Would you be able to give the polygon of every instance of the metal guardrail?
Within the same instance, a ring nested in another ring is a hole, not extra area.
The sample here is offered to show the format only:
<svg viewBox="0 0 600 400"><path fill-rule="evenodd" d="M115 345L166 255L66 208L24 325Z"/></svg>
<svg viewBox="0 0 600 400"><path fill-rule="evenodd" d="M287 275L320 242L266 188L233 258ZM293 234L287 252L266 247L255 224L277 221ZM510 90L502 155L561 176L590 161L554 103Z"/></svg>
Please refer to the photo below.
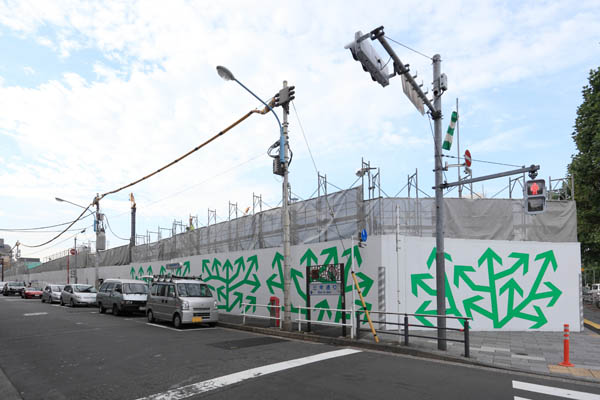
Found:
<svg viewBox="0 0 600 400"><path fill-rule="evenodd" d="M246 312L246 306L259 307L267 308L269 312L269 316L266 316L253 314L249 315L253 318L267 319L271 320L275 320L279 321L279 326L281 330L281 326L282 316L276 317L271 316L271 310L277 310L281 306L273 304L264 304L246 303L242 302L242 310L243 324L246 325L246 316L248 315Z"/></svg>
<svg viewBox="0 0 600 400"><path fill-rule="evenodd" d="M351 338L354 339L354 326L352 317L349 323L338 322L332 322L315 320L311 319L301 319L301 310L304 309L313 311L314 310L324 311L343 312L351 314L352 310L350 309L338 309L315 307L308 307L298 306L298 316L295 320L298 324L298 331L301 331L301 322L307 322L308 324L325 325L333 326L350 327L351 334Z"/></svg>
<svg viewBox="0 0 600 400"><path fill-rule="evenodd" d="M413 324L409 323L409 317L424 317L435 318L440 317L448 319L463 320L463 328L443 328L447 331L456 331L464 333L463 340L446 338L445 340L455 342L464 343L464 354L466 358L470 358L469 327L469 322L472 318L467 317L445 316L426 314L419 314L399 313L369 310L369 314L403 316L403 322L384 321L372 320L374 324L376 323L388 325L398 325L398 332L386 331L383 333L402 336L404 336L404 346L409 346L409 337L413 337L437 340L438 338L434 336L428 336L410 333L410 327L418 327L428 329L438 329L438 327L419 324ZM360 331L370 331L370 329L360 328L361 322L366 322L366 319L361 320L360 315L361 311L357 309L356 314L357 327L356 325L356 337L358 340Z"/></svg>

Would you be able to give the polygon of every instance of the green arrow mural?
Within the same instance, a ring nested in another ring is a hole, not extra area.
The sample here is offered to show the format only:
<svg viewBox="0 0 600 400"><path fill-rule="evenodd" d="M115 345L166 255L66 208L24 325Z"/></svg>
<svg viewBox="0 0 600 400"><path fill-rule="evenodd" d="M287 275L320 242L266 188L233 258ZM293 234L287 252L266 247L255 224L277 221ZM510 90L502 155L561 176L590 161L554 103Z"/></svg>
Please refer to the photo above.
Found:
<svg viewBox="0 0 600 400"><path fill-rule="evenodd" d="M519 319L533 322L529 329L538 329L548 322L542 307L549 308L554 306L562 295L562 291L547 279L548 271L557 271L558 265L554 252L550 250L533 256L527 253L511 252L506 261L491 248L487 248L477 260L477 267L486 269L487 282L475 282L471 277L477 273L476 268L470 265L454 265L452 273L447 272L445 281L446 297L449 307L446 311L448 315L467 316L474 319L483 318L491 320L493 328L502 328L512 320ZM417 308L416 314L436 314L435 308L430 307L433 301L426 298L436 296L434 275L428 271L410 274L411 294L423 300ZM532 257L537 263L536 267L537 274L533 283L526 294L522 280L532 269L531 261ZM468 289L472 294L458 304L454 301L454 292L457 288L463 291ZM430 270L435 260L435 246L426 261L426 269ZM427 316L417 318L423 325L434 326ZM486 309L482 304L486 297L491 309ZM445 253L445 259L452 262L451 254ZM499 308L506 309L506 314L501 316ZM504 260L510 267L503 269ZM453 287L449 281L448 276L452 277Z"/></svg>

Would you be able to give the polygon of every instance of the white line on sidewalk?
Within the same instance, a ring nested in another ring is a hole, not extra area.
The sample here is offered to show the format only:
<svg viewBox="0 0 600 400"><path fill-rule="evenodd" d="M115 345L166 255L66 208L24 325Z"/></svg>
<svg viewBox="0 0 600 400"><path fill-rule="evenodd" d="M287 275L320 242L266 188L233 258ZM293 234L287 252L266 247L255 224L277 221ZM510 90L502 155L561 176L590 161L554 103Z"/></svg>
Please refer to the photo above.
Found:
<svg viewBox="0 0 600 400"><path fill-rule="evenodd" d="M555 387L541 385L517 381L513 381L513 388L527 391L539 393L547 395L555 396L578 400L596 400L600 399L600 395L589 393L576 391L568 389L563 389Z"/></svg>
<svg viewBox="0 0 600 400"><path fill-rule="evenodd" d="M49 313L45 312L37 312L33 313L28 313L22 314L27 317L28 316L33 316L46 315Z"/></svg>
<svg viewBox="0 0 600 400"><path fill-rule="evenodd" d="M137 399L140 400L177 400L186 398L254 378L285 370L317 362L352 354L359 353L361 350L349 349L343 349L315 355L272 364L247 370L189 385L168 391Z"/></svg>

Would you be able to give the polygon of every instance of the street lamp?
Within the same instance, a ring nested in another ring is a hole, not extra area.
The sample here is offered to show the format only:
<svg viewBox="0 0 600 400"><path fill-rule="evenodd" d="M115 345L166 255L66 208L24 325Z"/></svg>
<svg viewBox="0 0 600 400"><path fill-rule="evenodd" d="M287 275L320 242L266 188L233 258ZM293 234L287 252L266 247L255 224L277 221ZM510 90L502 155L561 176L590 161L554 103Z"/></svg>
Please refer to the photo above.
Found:
<svg viewBox="0 0 600 400"><path fill-rule="evenodd" d="M237 79L230 70L222 66L217 66L217 72L220 77L227 81L235 81L243 88L262 103L268 110L272 112L276 119L280 130L280 141L279 162L283 169L282 198L282 220L284 263L284 317L282 326L284 330L291 330L291 299L290 286L291 278L290 249L291 245L290 236L290 227L288 191L289 186L288 181L288 147L286 142L287 136L287 117L289 110L288 105L292 98L293 90L292 86L288 87L286 81L283 82L284 88L279 93L280 98L283 92L286 97L283 116L283 125L272 107L260 98Z"/></svg>

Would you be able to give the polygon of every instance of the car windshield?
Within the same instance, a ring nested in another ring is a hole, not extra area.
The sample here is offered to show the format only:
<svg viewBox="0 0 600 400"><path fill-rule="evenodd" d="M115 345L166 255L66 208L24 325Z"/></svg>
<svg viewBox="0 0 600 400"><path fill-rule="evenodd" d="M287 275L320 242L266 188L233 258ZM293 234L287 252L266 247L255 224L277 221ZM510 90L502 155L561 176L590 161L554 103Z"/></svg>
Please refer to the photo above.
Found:
<svg viewBox="0 0 600 400"><path fill-rule="evenodd" d="M96 293L96 289L92 286L86 285L75 285L73 286L74 292L83 293Z"/></svg>
<svg viewBox="0 0 600 400"><path fill-rule="evenodd" d="M10 282L9 281L8 286L25 286L23 282Z"/></svg>
<svg viewBox="0 0 600 400"><path fill-rule="evenodd" d="M64 286L51 286L51 290L54 292L61 292L63 290Z"/></svg>
<svg viewBox="0 0 600 400"><path fill-rule="evenodd" d="M123 284L123 293L128 294L146 294L148 293L148 289L147 285L140 283L125 283L127 284Z"/></svg>
<svg viewBox="0 0 600 400"><path fill-rule="evenodd" d="M209 288L206 284L194 283L178 283L177 287L179 294L179 296L184 297L210 297L212 296L211 292Z"/></svg>
<svg viewBox="0 0 600 400"><path fill-rule="evenodd" d="M43 289L40 287L34 286L30 286L32 287L27 288L27 290L34 291L40 291Z"/></svg>

